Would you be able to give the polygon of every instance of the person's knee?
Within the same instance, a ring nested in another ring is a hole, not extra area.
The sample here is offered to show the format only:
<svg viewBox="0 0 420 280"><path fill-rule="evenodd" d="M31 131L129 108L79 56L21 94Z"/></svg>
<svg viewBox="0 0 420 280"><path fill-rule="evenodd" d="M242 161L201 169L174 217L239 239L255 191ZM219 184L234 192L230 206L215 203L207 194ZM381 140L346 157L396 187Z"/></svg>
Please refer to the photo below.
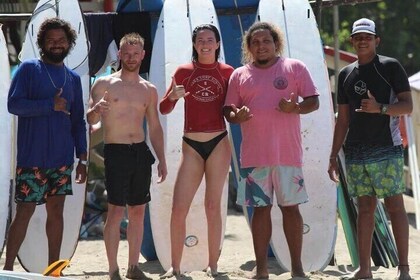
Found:
<svg viewBox="0 0 420 280"><path fill-rule="evenodd" d="M18 203L17 207L16 208L16 216L15 214L16 219L21 219L19 220L25 219L29 220L32 216L35 211L36 206L35 203Z"/></svg>
<svg viewBox="0 0 420 280"><path fill-rule="evenodd" d="M109 205L108 207L107 218L107 223L120 222L120 221L123 217L125 213L125 207L117 206L113 205Z"/></svg>
<svg viewBox="0 0 420 280"><path fill-rule="evenodd" d="M369 197L366 196L358 198L358 208L359 216L361 215L365 215L365 216L369 215L373 215L376 208L377 200L377 198L375 197Z"/></svg>
<svg viewBox="0 0 420 280"><path fill-rule="evenodd" d="M254 207L254 210L253 217L270 217L271 213L271 210L272 206L270 205L271 206L259 207Z"/></svg>
<svg viewBox="0 0 420 280"><path fill-rule="evenodd" d="M171 220L176 221L178 221L185 220L189 210L189 207L184 206L182 205L178 205L174 203L172 207L171 218Z"/></svg>
<svg viewBox="0 0 420 280"><path fill-rule="evenodd" d="M387 210L390 215L402 213L405 214L405 208L404 203L402 198L398 197L392 197L394 198L389 198L385 199L385 205Z"/></svg>
<svg viewBox="0 0 420 280"><path fill-rule="evenodd" d="M296 217L300 216L300 212L299 207L298 205L294 205L290 206L280 206L281 212L282 210L283 217Z"/></svg>
<svg viewBox="0 0 420 280"><path fill-rule="evenodd" d="M205 202L205 205L206 213L215 215L215 214L219 213L221 208L220 203L214 200L209 200Z"/></svg>

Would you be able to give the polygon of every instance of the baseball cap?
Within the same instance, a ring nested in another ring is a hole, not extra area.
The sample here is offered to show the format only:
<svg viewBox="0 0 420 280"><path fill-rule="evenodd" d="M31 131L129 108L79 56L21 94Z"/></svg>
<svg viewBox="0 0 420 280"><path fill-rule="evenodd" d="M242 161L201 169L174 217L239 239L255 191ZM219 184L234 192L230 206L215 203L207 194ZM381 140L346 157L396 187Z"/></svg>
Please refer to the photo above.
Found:
<svg viewBox="0 0 420 280"><path fill-rule="evenodd" d="M376 35L376 30L374 21L371 20L366 18L362 18L360 19L355 21L353 24L351 36L358 33L367 33L371 34Z"/></svg>

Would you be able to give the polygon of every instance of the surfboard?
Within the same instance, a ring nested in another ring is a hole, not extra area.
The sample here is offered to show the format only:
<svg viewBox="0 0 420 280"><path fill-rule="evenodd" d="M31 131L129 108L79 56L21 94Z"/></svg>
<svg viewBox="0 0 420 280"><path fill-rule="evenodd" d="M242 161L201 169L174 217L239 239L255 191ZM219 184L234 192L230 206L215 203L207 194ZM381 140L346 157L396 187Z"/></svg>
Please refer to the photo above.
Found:
<svg viewBox="0 0 420 280"><path fill-rule="evenodd" d="M89 48L83 15L77 0L56 1L50 0L40 0L37 5L28 23L24 43L19 57L21 61L32 58L39 57L39 52L36 43L36 39L37 33L41 24L45 19L57 16L69 22L76 31L77 35L76 45L65 60L65 65L77 72L81 77L83 92L83 99L86 111L88 107L89 93L90 84L88 70L88 52ZM45 205L35 207L37 208L30 222L26 236L18 255L19 260L22 266L27 270L33 272L42 272L44 268L48 266L48 252L47 239L45 231L46 215ZM64 232L60 258L63 259L71 259L77 245L85 200L85 194L86 184L77 184L74 182L75 178L75 172L74 170L72 175L73 185L73 196L67 196L64 209Z"/></svg>
<svg viewBox="0 0 420 280"><path fill-rule="evenodd" d="M7 45L5 38L1 29L1 23L0 25L0 64L2 68L0 72L0 152L2 156L2 160L0 162L0 238L0 257L1 257L5 243L7 228L9 217L10 193L12 181L12 141L13 143L12 134L12 115L8 112L7 107L8 92L10 85L10 69Z"/></svg>
<svg viewBox="0 0 420 280"><path fill-rule="evenodd" d="M339 216L341 221L349 253L353 267L359 267L359 260L357 242L357 212L353 203L349 195L347 187L345 166L344 161L344 154L341 148L339 155L338 161L339 167L339 176L340 181L337 186L338 200L337 204Z"/></svg>
<svg viewBox="0 0 420 280"><path fill-rule="evenodd" d="M415 204L415 210L416 216L415 214L417 229L420 229L420 182L418 160L417 155L417 151L414 126L411 115L404 115L405 124L406 126L408 145L409 164L409 168L411 176L411 181L413 193Z"/></svg>
<svg viewBox="0 0 420 280"><path fill-rule="evenodd" d="M304 152L303 163L303 172L310 200L299 207L304 221L303 238L302 263L305 271L323 270L329 263L333 255L337 231L337 209L336 204L337 200L336 185L329 178L326 172L319 171L328 169L328 162L332 141L334 121L334 115L327 69L325 63L321 41L315 18L308 1L304 0L260 0L256 20L272 22L279 25L285 35L286 45L284 51L285 56L301 60L306 64L319 91L320 107L317 111L301 116L303 147ZM271 216L273 227L272 236L270 244L281 267L286 270L290 271L290 257L282 226L282 215L279 207L273 207ZM278 204L274 201L273 205Z"/></svg>
<svg viewBox="0 0 420 280"><path fill-rule="evenodd" d="M161 11L155 36L151 61L150 80L156 87L161 98L170 84L172 75L179 65L191 62L192 50L191 36L193 28L200 24L210 23L218 27L217 16L211 0L196 1L174 0L166 0ZM170 268L171 264L170 235L170 219L174 184L181 156L181 150L184 116L184 100L179 100L174 110L170 114L160 117L164 129L166 148L166 159L169 173L166 181L159 185L151 185L150 215L154 242L158 258L162 266L166 270ZM203 180L197 192L190 208L186 223L186 235L181 267L182 272L202 270L208 266L208 249L206 217L204 207L205 185ZM228 181L226 177L221 206L223 226L221 239L223 240L227 211L227 203ZM220 61L224 61L223 49L221 46L221 56Z"/></svg>
<svg viewBox="0 0 420 280"><path fill-rule="evenodd" d="M16 271L10 271L0 270L0 279L5 280L18 280L16 279L23 280L58 280L56 279L65 280L73 280L76 278L60 277L44 276L44 275L37 273L22 272Z"/></svg>

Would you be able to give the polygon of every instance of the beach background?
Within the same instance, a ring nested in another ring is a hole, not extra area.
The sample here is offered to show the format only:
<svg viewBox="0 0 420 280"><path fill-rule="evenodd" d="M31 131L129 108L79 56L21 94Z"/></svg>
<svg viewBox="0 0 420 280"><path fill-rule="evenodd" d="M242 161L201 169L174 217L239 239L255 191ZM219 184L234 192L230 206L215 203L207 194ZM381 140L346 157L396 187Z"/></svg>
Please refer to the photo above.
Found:
<svg viewBox="0 0 420 280"><path fill-rule="evenodd" d="M243 214L233 209L229 209L223 247L219 262L219 276L214 279L225 280L239 280L248 278L255 266L255 260L253 249L251 233ZM104 243L102 239L89 239L80 240L70 265L63 272L66 277L77 279L103 280L108 279L108 267ZM351 265L350 257L339 218L337 222L338 231L334 259L334 265L329 265L322 271L308 272L309 279L337 279L356 270ZM410 223L409 258L412 279L420 280L420 231L415 229L415 218L414 201L412 197L404 196L405 204ZM140 256L139 265L146 275L152 279L159 279L160 275L164 273L159 261L147 261ZM282 270L277 263L276 258L269 258L269 279L291 279L290 273ZM125 276L127 270L128 250L128 243L123 239L120 243L118 258L121 276ZM396 268L373 267L373 279L394 279L397 272ZM209 279L203 271L187 273L185 279ZM15 271L25 271L16 260ZM0 267L4 266L5 250L0 260Z"/></svg>

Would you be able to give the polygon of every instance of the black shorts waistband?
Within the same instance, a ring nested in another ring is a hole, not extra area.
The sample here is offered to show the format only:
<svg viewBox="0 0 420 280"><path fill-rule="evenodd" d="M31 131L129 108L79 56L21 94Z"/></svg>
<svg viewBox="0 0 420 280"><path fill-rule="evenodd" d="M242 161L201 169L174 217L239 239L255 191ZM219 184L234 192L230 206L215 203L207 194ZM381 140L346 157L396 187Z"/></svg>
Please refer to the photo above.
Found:
<svg viewBox="0 0 420 280"><path fill-rule="evenodd" d="M146 142L145 141L141 141L143 142L129 144L115 143L104 144L104 150L105 148L114 149L112 150L116 149L127 150L127 149L134 150L139 150L148 149L148 146Z"/></svg>

